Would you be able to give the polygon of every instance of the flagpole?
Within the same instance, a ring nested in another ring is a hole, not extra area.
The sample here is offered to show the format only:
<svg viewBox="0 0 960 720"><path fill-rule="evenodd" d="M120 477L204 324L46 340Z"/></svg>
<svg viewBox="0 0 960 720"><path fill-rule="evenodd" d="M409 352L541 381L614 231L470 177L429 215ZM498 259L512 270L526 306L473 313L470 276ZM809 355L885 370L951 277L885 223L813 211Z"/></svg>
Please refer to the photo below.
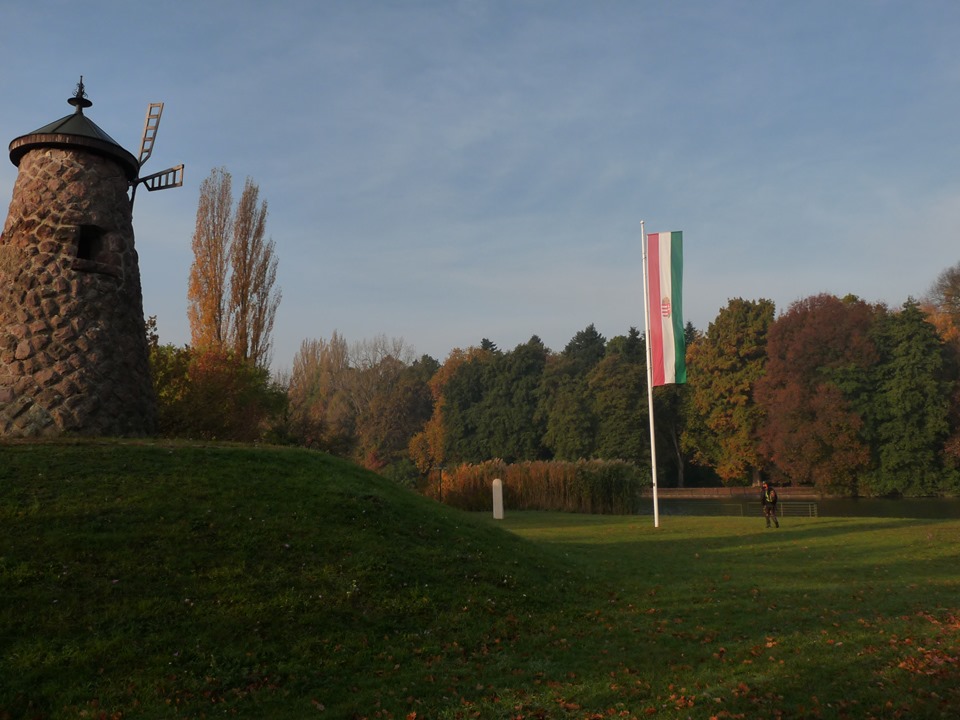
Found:
<svg viewBox="0 0 960 720"><path fill-rule="evenodd" d="M659 528L659 523L656 452L652 374L652 356L650 338L651 319L650 315L648 281L648 241L645 231L645 223L641 220L642 269L643 275L644 304L646 331L645 340L647 385L648 407L651 454L652 482L654 521L655 528Z"/></svg>

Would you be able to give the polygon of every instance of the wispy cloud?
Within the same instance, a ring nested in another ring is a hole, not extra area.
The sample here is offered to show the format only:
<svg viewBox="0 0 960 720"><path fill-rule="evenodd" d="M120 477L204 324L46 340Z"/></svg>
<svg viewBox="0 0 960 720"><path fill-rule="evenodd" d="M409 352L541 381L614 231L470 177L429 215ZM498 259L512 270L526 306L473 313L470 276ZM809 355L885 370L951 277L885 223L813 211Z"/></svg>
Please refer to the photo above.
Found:
<svg viewBox="0 0 960 720"><path fill-rule="evenodd" d="M435 357L487 337L508 348L537 334L556 350L592 321L607 337L641 324L639 227L685 230L687 318L704 329L730 297L772 298L780 309L806 295L826 291L895 303L923 293L941 270L957 262L956 239L960 226L959 152L953 120L960 110L960 63L954 50L960 7L950 2L757 3L503 2L480 0L405 3L211 2L167 8L98 0L80 5L41 1L12 8L0 31L0 128L10 140L70 111L64 102L82 72L94 103L89 115L127 148L136 149L147 101L167 103L152 165L187 163L185 188L139 199L135 220L147 312L158 316L163 341L187 342L186 285L198 185L214 166L225 166L239 179L252 176L271 206L267 232L277 241L284 298L277 321L275 364L288 367L302 339L340 331L353 341L381 333L400 336ZM0 166L0 192L9 199L17 169Z"/></svg>

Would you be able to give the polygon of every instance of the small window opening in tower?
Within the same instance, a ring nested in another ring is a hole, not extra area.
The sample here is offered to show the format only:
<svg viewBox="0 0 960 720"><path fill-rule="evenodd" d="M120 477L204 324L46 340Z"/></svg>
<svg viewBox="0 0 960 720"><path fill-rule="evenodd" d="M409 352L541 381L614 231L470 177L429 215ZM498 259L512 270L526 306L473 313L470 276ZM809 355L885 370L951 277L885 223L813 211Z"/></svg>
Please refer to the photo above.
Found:
<svg viewBox="0 0 960 720"><path fill-rule="evenodd" d="M80 225L77 240L77 258L81 260L98 261L103 250L103 229L94 225Z"/></svg>

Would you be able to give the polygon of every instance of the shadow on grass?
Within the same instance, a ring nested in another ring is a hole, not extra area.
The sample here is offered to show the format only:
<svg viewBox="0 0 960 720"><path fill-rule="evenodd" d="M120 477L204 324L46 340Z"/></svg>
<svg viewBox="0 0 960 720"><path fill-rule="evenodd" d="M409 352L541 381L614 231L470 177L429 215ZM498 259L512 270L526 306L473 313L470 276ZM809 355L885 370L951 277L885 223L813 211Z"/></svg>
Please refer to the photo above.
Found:
<svg viewBox="0 0 960 720"><path fill-rule="evenodd" d="M673 684L702 699L712 696L726 713L738 708L751 716L821 717L939 716L947 709L960 707L956 679L958 632L956 588L960 579L955 548L960 547L960 523L945 521L870 519L820 519L799 521L769 532L753 520L686 519L666 522L659 530L629 519L591 520L558 517L515 517L508 529L565 555L599 585L610 589L609 607L601 611L608 626L629 628L631 639L618 648L622 663L663 668Z"/></svg>
<svg viewBox="0 0 960 720"><path fill-rule="evenodd" d="M98 445L93 451L69 448L46 466L53 448L27 448L0 469L3 653L0 657L0 716L45 718L119 715L146 717L225 715L253 718L343 717L526 718L768 716L799 717L889 717L909 699L912 717L935 716L943 702L956 702L956 652L957 524L921 521L815 519L785 522L780 530L764 530L762 518L666 518L654 529L652 519L511 513L503 523L432 504L355 468L315 454L220 448L176 450Z"/></svg>

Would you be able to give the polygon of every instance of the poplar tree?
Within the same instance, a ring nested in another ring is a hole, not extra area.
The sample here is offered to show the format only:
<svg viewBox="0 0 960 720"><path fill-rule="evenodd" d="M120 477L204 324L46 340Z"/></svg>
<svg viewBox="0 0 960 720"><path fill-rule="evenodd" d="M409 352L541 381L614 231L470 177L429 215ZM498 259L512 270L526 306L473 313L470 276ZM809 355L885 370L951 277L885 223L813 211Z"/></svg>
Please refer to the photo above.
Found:
<svg viewBox="0 0 960 720"><path fill-rule="evenodd" d="M248 177L235 212L230 253L230 330L230 345L238 355L259 367L268 367L272 352L272 333L275 316L281 297L280 288L275 288L277 261L274 241L265 239L267 202L259 200L259 187Z"/></svg>
<svg viewBox="0 0 960 720"><path fill-rule="evenodd" d="M223 167L214 169L201 184L193 243L194 261L191 267L188 290L188 316L191 328L191 342L195 349L212 349L230 351L259 368L267 368L271 358L273 324L281 296L280 288L275 287L277 263L274 241L265 239L267 203L259 199L259 187L248 178L237 207L233 208L232 175Z"/></svg>
<svg viewBox="0 0 960 720"><path fill-rule="evenodd" d="M227 340L229 329L229 316L227 305L230 236L232 221L232 176L222 167L211 171L211 175L201 183L195 230L192 242L194 260L190 270L188 293L188 315L191 331L191 343L194 348L223 347Z"/></svg>

